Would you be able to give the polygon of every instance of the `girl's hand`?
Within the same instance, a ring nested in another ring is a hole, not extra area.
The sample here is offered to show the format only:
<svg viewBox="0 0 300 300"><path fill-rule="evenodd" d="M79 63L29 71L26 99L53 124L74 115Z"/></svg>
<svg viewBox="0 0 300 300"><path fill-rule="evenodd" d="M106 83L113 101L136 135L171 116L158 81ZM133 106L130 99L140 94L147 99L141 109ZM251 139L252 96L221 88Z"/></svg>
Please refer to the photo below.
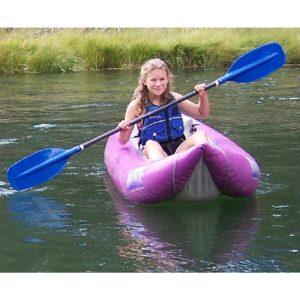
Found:
<svg viewBox="0 0 300 300"><path fill-rule="evenodd" d="M196 90L199 96L198 105L198 110L201 117L202 118L206 118L209 116L210 108L209 100L207 91L205 89L205 84L204 83L196 85L194 89Z"/></svg>
<svg viewBox="0 0 300 300"><path fill-rule="evenodd" d="M133 128L130 124L129 126L130 121L124 120L118 124L118 127L121 129L118 135L118 137L119 143L123 145L124 144L130 139L130 136Z"/></svg>
<svg viewBox="0 0 300 300"><path fill-rule="evenodd" d="M207 96L207 91L205 89L205 84L203 83L201 84L199 84L194 87L194 89L198 94L201 99L206 96Z"/></svg>
<svg viewBox="0 0 300 300"><path fill-rule="evenodd" d="M118 127L122 128L120 129L126 131L130 129L131 126L129 125L129 121L125 120L122 120L118 125Z"/></svg>

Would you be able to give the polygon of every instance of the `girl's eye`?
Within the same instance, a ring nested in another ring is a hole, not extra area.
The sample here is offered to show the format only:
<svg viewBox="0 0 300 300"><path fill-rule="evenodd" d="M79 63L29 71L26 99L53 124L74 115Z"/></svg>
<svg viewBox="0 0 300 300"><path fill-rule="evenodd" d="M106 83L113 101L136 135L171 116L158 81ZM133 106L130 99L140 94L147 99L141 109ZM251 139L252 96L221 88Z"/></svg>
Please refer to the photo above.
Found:
<svg viewBox="0 0 300 300"><path fill-rule="evenodd" d="M153 82L159 81L163 82L167 79L163 78L151 78L150 81Z"/></svg>

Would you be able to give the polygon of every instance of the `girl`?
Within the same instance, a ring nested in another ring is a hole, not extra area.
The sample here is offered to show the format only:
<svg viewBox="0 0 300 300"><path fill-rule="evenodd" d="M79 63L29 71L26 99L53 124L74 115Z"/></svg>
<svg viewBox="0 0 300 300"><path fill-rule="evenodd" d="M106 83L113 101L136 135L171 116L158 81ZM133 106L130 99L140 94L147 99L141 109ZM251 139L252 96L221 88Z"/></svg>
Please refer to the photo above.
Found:
<svg viewBox="0 0 300 300"><path fill-rule="evenodd" d="M197 119L208 118L210 108L208 95L204 88L205 84L198 84L194 89L198 92L199 98L198 105L188 100L183 101L159 113L144 119L138 127L140 140L139 142L142 147L144 154L150 159L155 160L163 158L176 152L181 152L197 144L201 144L208 143L208 137L202 132L197 132L185 139L181 113ZM183 96L170 90L171 82L173 77L166 63L160 59L152 59L145 62L142 66L138 85L134 93L133 99L128 106L125 115L125 119L117 125L122 129L119 133L118 139L121 144L125 144L129 139L133 129L128 123L139 116L155 109Z"/></svg>

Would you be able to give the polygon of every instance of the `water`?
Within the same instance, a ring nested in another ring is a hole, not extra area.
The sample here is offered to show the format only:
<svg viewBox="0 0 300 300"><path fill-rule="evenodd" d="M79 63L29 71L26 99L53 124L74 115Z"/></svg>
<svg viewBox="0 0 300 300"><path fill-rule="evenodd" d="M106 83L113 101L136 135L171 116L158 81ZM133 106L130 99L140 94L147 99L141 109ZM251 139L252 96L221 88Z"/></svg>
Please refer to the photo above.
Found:
<svg viewBox="0 0 300 300"><path fill-rule="evenodd" d="M92 73L85 73L50 75L31 74L23 75L1 75L0 80L0 224L1 241L0 272L7 272L300 272L300 233L299 228L300 206L300 190L299 185L300 167L300 103L300 68L283 68L267 78L252 84L241 84L229 83L209 91L212 110L208 123L232 138L256 157L260 164L262 173L262 182L256 194L248 199L234 199L223 197L209 204L182 204L167 203L149 206L128 203L117 194L107 175L103 159L105 140L72 157L64 171L47 183L25 192L16 192L10 188L5 175L5 169L18 160L40 149L51 147L70 148L114 128L122 118L137 82L138 72L115 70ZM181 70L175 72L175 90L184 94L191 91L196 82L203 81L210 82L223 75L225 70Z"/></svg>

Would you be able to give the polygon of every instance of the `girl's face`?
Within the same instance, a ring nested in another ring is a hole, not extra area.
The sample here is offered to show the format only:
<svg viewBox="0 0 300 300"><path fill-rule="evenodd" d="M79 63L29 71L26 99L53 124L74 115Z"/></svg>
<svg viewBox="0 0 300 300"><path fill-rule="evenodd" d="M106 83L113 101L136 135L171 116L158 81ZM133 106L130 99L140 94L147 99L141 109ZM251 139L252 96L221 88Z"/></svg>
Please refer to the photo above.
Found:
<svg viewBox="0 0 300 300"><path fill-rule="evenodd" d="M169 80L168 76L166 71L162 69L154 69L148 73L144 82L143 83L147 86L149 93L150 93L156 96L159 96L163 94L167 87Z"/></svg>

